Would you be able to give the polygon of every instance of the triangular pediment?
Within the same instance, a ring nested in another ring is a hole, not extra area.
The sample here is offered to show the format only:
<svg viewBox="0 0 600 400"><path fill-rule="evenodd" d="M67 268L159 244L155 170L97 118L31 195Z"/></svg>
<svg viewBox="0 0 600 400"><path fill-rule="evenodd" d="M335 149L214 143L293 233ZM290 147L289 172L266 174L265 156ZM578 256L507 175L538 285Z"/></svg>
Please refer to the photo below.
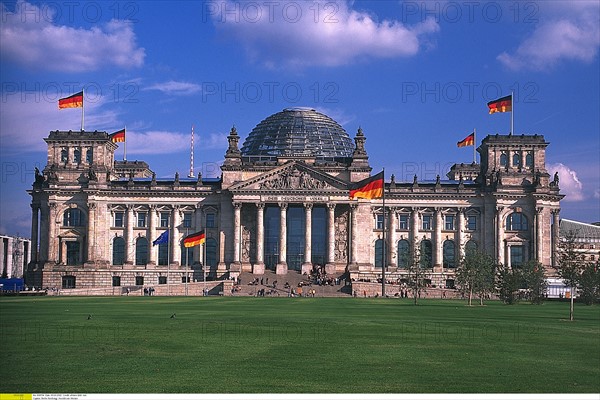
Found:
<svg viewBox="0 0 600 400"><path fill-rule="evenodd" d="M63 239L75 238L79 238L81 235L82 234L77 231L72 229L68 229L68 230L61 232L62 233L58 236Z"/></svg>
<svg viewBox="0 0 600 400"><path fill-rule="evenodd" d="M308 166L303 163L292 161L281 166L242 182L238 182L228 189L233 192L246 191L263 191L268 192L279 191L328 191L347 190L349 184L343 180Z"/></svg>

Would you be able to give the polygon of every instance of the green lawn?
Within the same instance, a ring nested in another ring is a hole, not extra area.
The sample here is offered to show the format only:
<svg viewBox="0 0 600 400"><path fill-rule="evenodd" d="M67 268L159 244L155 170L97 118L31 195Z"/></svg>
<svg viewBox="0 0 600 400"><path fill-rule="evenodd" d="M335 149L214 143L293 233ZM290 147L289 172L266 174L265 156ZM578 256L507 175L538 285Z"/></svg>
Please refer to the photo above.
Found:
<svg viewBox="0 0 600 400"><path fill-rule="evenodd" d="M23 298L0 298L0 393L97 392L213 392L313 392L600 392L600 307L576 306L576 321L568 322L568 303L547 303L541 306L525 304L507 306L493 301L484 307L468 307L461 301L428 300L415 307L409 300L337 298L187 298L179 297L61 298Z"/></svg>

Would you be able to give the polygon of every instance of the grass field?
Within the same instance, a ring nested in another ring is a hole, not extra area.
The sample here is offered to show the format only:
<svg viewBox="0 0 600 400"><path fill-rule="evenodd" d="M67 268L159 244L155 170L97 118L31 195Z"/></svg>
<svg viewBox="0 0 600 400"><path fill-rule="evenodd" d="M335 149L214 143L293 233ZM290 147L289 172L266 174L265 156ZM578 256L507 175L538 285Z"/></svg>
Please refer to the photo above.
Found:
<svg viewBox="0 0 600 400"><path fill-rule="evenodd" d="M58 298L13 298L0 298L0 392L46 393L51 392L183 393L330 392L578 392L600 392L600 307L576 306L576 321L568 322L568 303L549 303L539 306L525 304L508 306L495 302L483 307L468 307L461 301L428 300L415 307L409 300L390 299L318 298L186 298L182 297Z"/></svg>

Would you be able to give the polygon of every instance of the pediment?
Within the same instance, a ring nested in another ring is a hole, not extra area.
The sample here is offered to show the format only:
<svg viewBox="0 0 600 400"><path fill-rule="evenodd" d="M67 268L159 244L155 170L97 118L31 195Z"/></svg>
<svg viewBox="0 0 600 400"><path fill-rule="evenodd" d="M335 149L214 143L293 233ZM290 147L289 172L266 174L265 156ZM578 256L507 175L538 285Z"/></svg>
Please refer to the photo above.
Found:
<svg viewBox="0 0 600 400"><path fill-rule="evenodd" d="M68 239L70 238L75 239L80 237L81 235L81 233L77 231L72 229L68 229L68 230L61 232L62 233L58 236L63 239Z"/></svg>
<svg viewBox="0 0 600 400"><path fill-rule="evenodd" d="M242 191L260 191L271 192L279 190L284 191L316 191L347 190L349 184L345 181L301 163L294 161L286 164L242 182L238 182L230 187L231 192Z"/></svg>

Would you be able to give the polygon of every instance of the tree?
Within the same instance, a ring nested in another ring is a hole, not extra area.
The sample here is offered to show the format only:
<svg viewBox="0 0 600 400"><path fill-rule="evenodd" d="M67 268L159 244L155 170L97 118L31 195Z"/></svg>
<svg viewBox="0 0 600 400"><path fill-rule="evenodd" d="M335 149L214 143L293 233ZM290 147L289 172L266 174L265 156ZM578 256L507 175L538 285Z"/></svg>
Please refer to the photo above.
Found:
<svg viewBox="0 0 600 400"><path fill-rule="evenodd" d="M476 250L469 251L461 261L456 272L456 277L457 283L463 292L468 294L468 305L472 306L472 299L474 294L479 295L480 301L480 305L483 305L483 300L494 288L494 275L495 263L493 258L485 253Z"/></svg>
<svg viewBox="0 0 600 400"><path fill-rule="evenodd" d="M591 262L585 263L578 280L578 286L581 299L585 304L590 305L600 301L600 260L595 262Z"/></svg>
<svg viewBox="0 0 600 400"><path fill-rule="evenodd" d="M573 231L569 231L560 242L558 251L559 253L559 258L557 267L559 276L564 280L565 284L571 288L570 293L570 307L569 318L572 322L574 318L574 290L578 285L584 264L582 254L578 253L576 244L577 234Z"/></svg>
<svg viewBox="0 0 600 400"><path fill-rule="evenodd" d="M425 286L424 275L426 270L428 270L431 262L427 254L424 253L419 245L413 250L407 264L408 274L408 285L411 289L415 305L417 305L423 288Z"/></svg>
<svg viewBox="0 0 600 400"><path fill-rule="evenodd" d="M526 296L533 304L542 304L545 299L547 284L543 266L536 260L530 260L519 267L523 285L526 290Z"/></svg>
<svg viewBox="0 0 600 400"><path fill-rule="evenodd" d="M496 287L499 296L502 301L507 304L515 304L518 300L518 293L520 286L521 278L518 270L500 264L497 269L496 280Z"/></svg>

